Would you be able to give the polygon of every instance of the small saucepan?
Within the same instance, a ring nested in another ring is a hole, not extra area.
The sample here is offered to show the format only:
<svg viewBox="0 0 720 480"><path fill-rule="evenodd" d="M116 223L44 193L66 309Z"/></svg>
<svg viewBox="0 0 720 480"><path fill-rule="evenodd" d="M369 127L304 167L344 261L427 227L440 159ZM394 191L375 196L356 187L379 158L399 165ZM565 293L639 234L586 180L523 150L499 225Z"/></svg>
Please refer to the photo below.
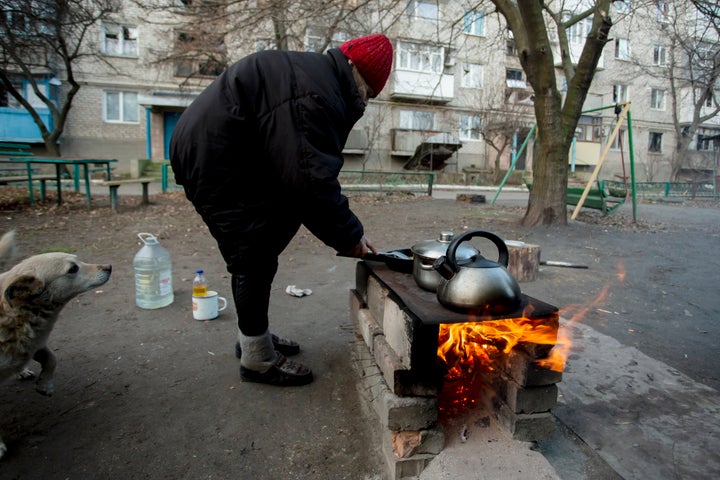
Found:
<svg viewBox="0 0 720 480"><path fill-rule="evenodd" d="M435 261L446 254L448 247L454 238L454 233L447 231L442 231L437 239L425 240L414 245L411 249L413 266L412 271L414 280L422 289L433 292L437 292L436 291L441 279L440 274L432 267ZM466 243L462 245L457 249L456 256L459 262L463 262L479 254L478 250Z"/></svg>

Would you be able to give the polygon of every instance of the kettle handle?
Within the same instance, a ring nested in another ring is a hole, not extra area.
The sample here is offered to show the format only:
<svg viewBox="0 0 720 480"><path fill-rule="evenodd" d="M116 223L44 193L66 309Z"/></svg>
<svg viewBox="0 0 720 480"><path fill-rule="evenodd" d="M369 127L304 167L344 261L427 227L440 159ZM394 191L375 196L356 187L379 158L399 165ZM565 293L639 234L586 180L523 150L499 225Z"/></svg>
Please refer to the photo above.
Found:
<svg viewBox="0 0 720 480"><path fill-rule="evenodd" d="M459 272L459 267L456 258L456 251L460 243L475 237L480 237L489 239L498 248L498 262L505 267L507 267L509 263L509 251L504 241L498 236L491 232L483 230L472 230L464 233L454 238L450 245L448 247L446 258L450 268L454 272Z"/></svg>

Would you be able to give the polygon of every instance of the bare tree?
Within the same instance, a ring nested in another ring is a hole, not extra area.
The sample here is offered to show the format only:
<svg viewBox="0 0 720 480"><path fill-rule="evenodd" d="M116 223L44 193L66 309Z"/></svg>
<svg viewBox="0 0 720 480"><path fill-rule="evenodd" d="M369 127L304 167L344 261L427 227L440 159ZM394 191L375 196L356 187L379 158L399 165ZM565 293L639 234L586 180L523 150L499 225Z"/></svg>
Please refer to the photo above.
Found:
<svg viewBox="0 0 720 480"><path fill-rule="evenodd" d="M610 0L597 0L585 2L590 7L576 13L563 8L564 2L539 2L532 0L490 0L505 20L513 35L521 64L534 93L534 106L537 125L537 137L533 154L533 186L523 224L528 225L551 224L567 224L566 196L568 175L568 156L577 124L603 49L607 42L612 23L610 16ZM586 19L591 19L582 52L577 60L572 58L566 30ZM560 61L567 86L564 102L558 87L555 64ZM551 29L556 33L560 47L560 58L556 58L550 40Z"/></svg>
<svg viewBox="0 0 720 480"><path fill-rule="evenodd" d="M80 88L74 73L74 67L83 56L93 55L88 36L89 29L118 8L114 0L0 0L0 81L3 87L32 117L39 129L47 150L52 155L60 155L58 141L63 132L66 120L74 99ZM44 123L37 107L31 103L18 87L19 80L26 81L43 106L49 110L53 119L51 128ZM59 99L54 99L40 86L40 79L48 75L55 75L66 84Z"/></svg>
<svg viewBox="0 0 720 480"><path fill-rule="evenodd" d="M717 87L720 80L720 38L718 30L717 18L718 6L715 7L715 17L708 16L710 12L695 8L693 3L674 5L673 14L666 25L666 32L670 40L669 60L667 66L666 75L670 88L670 97L676 141L672 162L671 179L677 180L682 167L688 167L692 171L701 168L703 162L694 161L699 157L688 150L701 125L720 114L720 100L717 93Z"/></svg>
<svg viewBox="0 0 720 480"><path fill-rule="evenodd" d="M403 0L309 1L302 2L287 0L265 0L254 2L243 0L182 0L169 7L166 0L136 0L137 4L150 12L161 12L169 14L155 21L175 31L176 41L169 52L164 48L155 48L155 63L176 66L180 64L195 66L191 72L186 70L182 72L188 85L193 77L202 82L203 77L216 74L213 70L226 68L233 59L229 51L247 50L247 45L237 49L232 46L245 42L250 38L255 40L254 49L305 50L320 52L357 34L381 31L383 27L373 23L368 12L396 10L395 6L401 4Z"/></svg>

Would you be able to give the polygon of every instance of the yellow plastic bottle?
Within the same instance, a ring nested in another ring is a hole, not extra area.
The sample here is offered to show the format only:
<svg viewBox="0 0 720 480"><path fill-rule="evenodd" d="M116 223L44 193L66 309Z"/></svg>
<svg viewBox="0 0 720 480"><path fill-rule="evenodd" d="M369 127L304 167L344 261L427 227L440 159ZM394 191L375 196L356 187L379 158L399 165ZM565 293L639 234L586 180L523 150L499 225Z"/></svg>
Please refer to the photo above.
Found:
<svg viewBox="0 0 720 480"><path fill-rule="evenodd" d="M197 270L196 275L193 281L193 296L205 296L208 290L207 283L204 274L204 270Z"/></svg>

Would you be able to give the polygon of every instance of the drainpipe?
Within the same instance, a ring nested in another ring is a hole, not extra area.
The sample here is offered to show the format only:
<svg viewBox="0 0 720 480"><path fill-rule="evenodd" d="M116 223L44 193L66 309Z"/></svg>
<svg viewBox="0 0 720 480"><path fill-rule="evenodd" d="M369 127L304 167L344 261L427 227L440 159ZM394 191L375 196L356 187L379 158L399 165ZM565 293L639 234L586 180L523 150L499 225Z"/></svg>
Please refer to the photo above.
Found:
<svg viewBox="0 0 720 480"><path fill-rule="evenodd" d="M152 157L152 145L151 122L151 107L147 106L145 110L146 110L146 158L151 159Z"/></svg>

